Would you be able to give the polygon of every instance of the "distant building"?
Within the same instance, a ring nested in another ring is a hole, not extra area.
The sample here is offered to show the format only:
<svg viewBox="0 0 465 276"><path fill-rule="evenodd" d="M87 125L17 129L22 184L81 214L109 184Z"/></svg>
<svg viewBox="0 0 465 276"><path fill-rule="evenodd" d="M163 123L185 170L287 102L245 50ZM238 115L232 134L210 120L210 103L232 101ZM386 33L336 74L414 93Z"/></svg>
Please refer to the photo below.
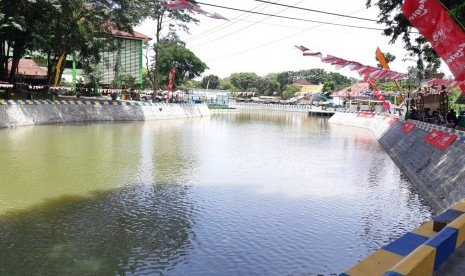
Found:
<svg viewBox="0 0 465 276"><path fill-rule="evenodd" d="M202 89L190 89L188 92L188 97L190 101L198 102L205 102L227 104L232 99L232 95L231 91L227 90L222 90Z"/></svg>
<svg viewBox="0 0 465 276"><path fill-rule="evenodd" d="M297 103L302 104L309 104L311 103L313 99L312 95L315 94L321 94L323 90L323 84L317 84L319 85L312 84L306 80L304 79L300 79L296 81L293 84L300 87L301 89L299 92L295 93L294 97L295 97Z"/></svg>
<svg viewBox="0 0 465 276"><path fill-rule="evenodd" d="M365 100L369 99L372 92L369 87L369 83L367 82L359 82L345 88L339 91L335 92L330 95L333 99L334 104L337 105L344 105L344 102L350 102L360 100Z"/></svg>

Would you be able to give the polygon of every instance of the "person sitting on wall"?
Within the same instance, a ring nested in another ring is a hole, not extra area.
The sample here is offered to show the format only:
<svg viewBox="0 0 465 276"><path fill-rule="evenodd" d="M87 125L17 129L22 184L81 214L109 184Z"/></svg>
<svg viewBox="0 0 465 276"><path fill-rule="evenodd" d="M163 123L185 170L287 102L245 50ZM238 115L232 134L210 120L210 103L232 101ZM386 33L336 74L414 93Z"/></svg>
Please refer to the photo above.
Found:
<svg viewBox="0 0 465 276"><path fill-rule="evenodd" d="M413 107L412 106L410 113L409 118L413 120L417 120L418 118L418 114L415 108Z"/></svg>
<svg viewBox="0 0 465 276"><path fill-rule="evenodd" d="M447 113L446 117L447 123L453 123L455 128L456 124L457 126L458 120L457 116L454 110L453 109L449 109L451 110Z"/></svg>

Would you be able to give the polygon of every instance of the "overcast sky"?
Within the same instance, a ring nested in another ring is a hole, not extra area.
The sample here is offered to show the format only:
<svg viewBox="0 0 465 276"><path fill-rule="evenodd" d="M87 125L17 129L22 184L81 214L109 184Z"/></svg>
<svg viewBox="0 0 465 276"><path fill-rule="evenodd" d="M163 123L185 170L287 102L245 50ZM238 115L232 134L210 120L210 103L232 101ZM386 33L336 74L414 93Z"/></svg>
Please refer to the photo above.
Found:
<svg viewBox="0 0 465 276"><path fill-rule="evenodd" d="M321 52L324 56L328 54L341 58L359 62L366 65L376 66L375 51L378 45L383 52L389 52L397 57L390 65L392 70L407 73L407 66L414 66L414 61L402 61L407 55L400 40L394 44L389 44L389 38L382 35L382 31L323 24L308 21L316 21L378 29L384 27L371 21L349 18L304 10L308 9L368 19L376 20L379 13L377 7L365 8L366 0L269 0L269 2L304 8L299 9L280 6L253 0L198 0L202 9L211 13L216 12L229 19L228 21L209 18L199 14L194 15L200 20L199 24L190 26L190 34L180 33L181 39L187 43L186 47L196 54L209 68L203 75L213 74L223 78L237 72L254 72L260 76L272 73L317 68L338 72L349 77L360 77L347 68L338 70L333 66L325 64L315 57L303 57L301 52L293 45L302 45L313 50ZM145 21L135 30L154 37L153 22ZM296 20L249 13L237 10L243 10L303 20ZM440 69L448 75L452 75L443 65ZM235 9L234 10L206 5L208 4Z"/></svg>

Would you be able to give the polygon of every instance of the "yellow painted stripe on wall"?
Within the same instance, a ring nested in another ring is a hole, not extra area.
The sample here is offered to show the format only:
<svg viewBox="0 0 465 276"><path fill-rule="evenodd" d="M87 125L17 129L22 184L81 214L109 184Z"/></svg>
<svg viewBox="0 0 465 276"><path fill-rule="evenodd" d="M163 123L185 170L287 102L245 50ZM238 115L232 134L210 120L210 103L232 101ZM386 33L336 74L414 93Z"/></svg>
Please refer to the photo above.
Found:
<svg viewBox="0 0 465 276"><path fill-rule="evenodd" d="M381 276L396 264L403 259L403 256L392 253L383 249L379 249L371 255L357 264L346 272L348 275L355 276L364 276L368 275L373 276Z"/></svg>
<svg viewBox="0 0 465 276"><path fill-rule="evenodd" d="M451 208L452 209L460 211L465 212L465 201L463 198L462 200L453 205Z"/></svg>
<svg viewBox="0 0 465 276"><path fill-rule="evenodd" d="M453 228L458 229L458 234L456 244L456 249L462 245L465 241L465 214L463 214L446 226Z"/></svg>
<svg viewBox="0 0 465 276"><path fill-rule="evenodd" d="M393 267L389 271L394 271L402 275L417 276L426 276L433 275L434 269L436 250L435 248L428 245L421 245L413 251Z"/></svg>
<svg viewBox="0 0 465 276"><path fill-rule="evenodd" d="M416 234L430 238L434 236L437 232L433 231L433 226L434 222L435 221L431 220L424 223L421 226L410 232Z"/></svg>

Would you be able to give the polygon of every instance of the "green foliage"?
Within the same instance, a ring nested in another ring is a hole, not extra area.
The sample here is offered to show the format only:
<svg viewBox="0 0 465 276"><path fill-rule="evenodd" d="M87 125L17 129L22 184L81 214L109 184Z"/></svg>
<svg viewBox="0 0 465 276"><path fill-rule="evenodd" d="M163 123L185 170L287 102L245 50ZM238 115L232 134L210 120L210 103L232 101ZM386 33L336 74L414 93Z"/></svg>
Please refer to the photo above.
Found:
<svg viewBox="0 0 465 276"><path fill-rule="evenodd" d="M268 74L264 77L260 77L253 73L234 73L228 78L223 79L220 85L220 89L225 89L240 92L252 92L256 91L259 95L272 96L272 95L285 97L285 92L287 92L287 98L291 92L295 93L295 85L293 85L298 79L304 79L313 84L324 84L323 90L326 92L322 93L327 96L332 92L337 91L355 82L357 80L348 78L338 73L331 72L327 72L323 69L309 69L311 70L289 71ZM299 87L297 91L301 91Z"/></svg>
<svg viewBox="0 0 465 276"><path fill-rule="evenodd" d="M328 80L323 83L323 85L322 94L326 97L328 97L331 93L335 91L336 86L335 81L331 80Z"/></svg>
<svg viewBox="0 0 465 276"><path fill-rule="evenodd" d="M127 74L123 74L120 78L121 78L121 83L122 87L126 88L127 89L137 89L136 80L136 78L130 74L128 72Z"/></svg>
<svg viewBox="0 0 465 276"><path fill-rule="evenodd" d="M187 80L189 80L199 76L208 68L205 63L200 60L194 53L187 49L182 45L175 41L164 39L159 44L159 59L158 68L161 78L160 77L161 84L168 85L170 73L173 67L176 66L177 70L175 77L175 84L179 85L184 83ZM157 65L154 63L153 68Z"/></svg>
<svg viewBox="0 0 465 276"><path fill-rule="evenodd" d="M287 72L283 72L279 73L276 75L276 79L279 85L278 87L278 91L277 91L279 95L282 95L283 91L284 92L286 85L292 84L294 81L294 79L292 75L292 72L288 71Z"/></svg>
<svg viewBox="0 0 465 276"><path fill-rule="evenodd" d="M209 75L202 78L201 87L204 89L216 89L219 87L220 83L219 77L215 75Z"/></svg>
<svg viewBox="0 0 465 276"><path fill-rule="evenodd" d="M144 15L141 7L148 4L147 0L120 0L116 1L98 0L89 1L83 0L19 0L15 1L5 0L0 3L0 80L14 79L14 70L7 76L6 57L10 48L13 52L13 63L15 67L22 56L28 53L39 53L48 59L48 80L54 79L56 64L59 57L63 54L79 53L78 59L88 73L93 69L92 65L98 62L100 58L99 54L104 50L109 49L108 45L112 45L111 29L115 29L132 32L132 26L138 24Z"/></svg>
<svg viewBox="0 0 465 276"><path fill-rule="evenodd" d="M390 81L385 81L387 82L378 82L377 84L377 88L378 86L379 90L386 91L397 91L397 88L394 82Z"/></svg>
<svg viewBox="0 0 465 276"><path fill-rule="evenodd" d="M296 93L300 91L300 87L292 84L290 85L286 85L286 86L283 93L282 97L287 100L293 97L295 94Z"/></svg>
<svg viewBox="0 0 465 276"><path fill-rule="evenodd" d="M225 78L220 81L220 85L219 85L218 89L223 90L227 90L236 91L234 87L232 85L230 81L230 80L229 76L228 78Z"/></svg>
<svg viewBox="0 0 465 276"><path fill-rule="evenodd" d="M258 77L256 73L232 73L230 77L230 81L231 85L238 89L238 91L246 92L247 91L251 91L252 88L256 88L256 85L259 77Z"/></svg>
<svg viewBox="0 0 465 276"><path fill-rule="evenodd" d="M257 81L256 82L256 89L259 95L264 95L269 96L273 95L276 91L278 91L280 85L278 81L277 80L276 75L270 75L266 77L258 77Z"/></svg>
<svg viewBox="0 0 465 276"><path fill-rule="evenodd" d="M448 94L449 106L450 109L454 109L457 112L461 112L459 111L463 110L463 105L459 104L456 104L457 99L463 95L460 89L454 89L452 93Z"/></svg>
<svg viewBox="0 0 465 276"><path fill-rule="evenodd" d="M153 48L155 56L153 65L153 69L147 72L152 84L154 90L158 90L160 84L166 77L162 75L159 65L161 65L161 58L162 38L161 34L163 29L168 29L168 38L175 41L177 37L176 32L179 31L189 32L188 23L193 23L197 24L199 22L196 18L192 17L190 12L186 9L167 10L164 6L165 1L153 0L146 0L148 4L144 8L144 14L155 21L154 27L155 39ZM193 4L197 1L191 0ZM149 65L147 60L147 62L147 68Z"/></svg>

